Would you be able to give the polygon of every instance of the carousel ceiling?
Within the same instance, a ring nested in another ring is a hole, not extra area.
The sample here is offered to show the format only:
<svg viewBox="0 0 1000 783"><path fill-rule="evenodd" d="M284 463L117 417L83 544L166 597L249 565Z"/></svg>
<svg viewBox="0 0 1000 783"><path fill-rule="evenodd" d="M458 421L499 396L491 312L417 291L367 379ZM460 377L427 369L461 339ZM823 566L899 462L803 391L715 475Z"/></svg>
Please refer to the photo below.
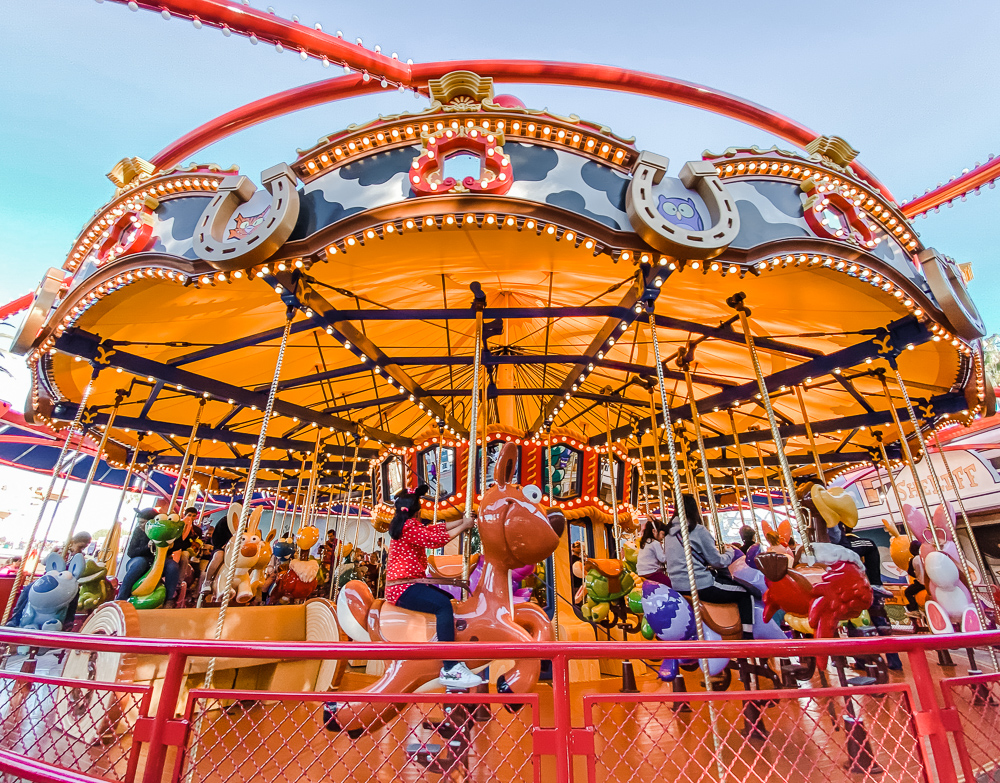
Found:
<svg viewBox="0 0 1000 783"><path fill-rule="evenodd" d="M776 446L737 307L744 307L783 446L795 470L814 474L817 455L828 475L899 438L890 407L912 432L896 366L924 426L989 410L978 345L983 326L954 262L923 246L897 204L851 166L856 152L840 139L819 137L802 152L735 148L678 166L593 123L527 109L511 96L495 96L491 80L464 71L431 83L432 108L353 127L260 174L258 188L249 176L208 166L163 170L134 157L111 172L119 191L82 232L64 266L45 279L16 341L34 370L30 412L39 419L72 420L87 389L84 424L106 427L121 389L110 440L164 467L179 465L197 418L200 468L222 482L238 481L250 468L287 318L292 319L260 470L264 487L297 473L319 443L322 480L331 491L364 482L368 464L387 447L407 447L437 423L452 437L468 437L477 312L482 312L486 420L532 438L551 427L568 428L595 447L610 437L652 470L663 418L653 334L658 341L670 418L695 445L692 394L712 475L719 481L744 464L753 479L777 469Z"/></svg>

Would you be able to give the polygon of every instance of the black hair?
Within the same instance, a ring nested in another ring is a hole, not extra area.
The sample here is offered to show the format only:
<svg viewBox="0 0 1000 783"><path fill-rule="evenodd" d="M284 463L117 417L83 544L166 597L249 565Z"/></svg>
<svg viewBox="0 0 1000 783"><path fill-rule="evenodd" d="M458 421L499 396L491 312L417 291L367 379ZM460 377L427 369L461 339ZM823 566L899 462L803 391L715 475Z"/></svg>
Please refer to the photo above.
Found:
<svg viewBox="0 0 1000 783"><path fill-rule="evenodd" d="M661 532L665 532L666 528L661 521L652 517L649 517L643 529L638 548L642 549L648 543L655 540L656 534Z"/></svg>
<svg viewBox="0 0 1000 783"><path fill-rule="evenodd" d="M693 531L698 524L703 524L699 502L693 495L687 494L683 494L682 499L685 515L687 519L689 532ZM680 514L674 514L679 520Z"/></svg>
<svg viewBox="0 0 1000 783"><path fill-rule="evenodd" d="M756 533L754 529L747 525L742 525L739 531L740 536L743 543L748 546L756 542Z"/></svg>
<svg viewBox="0 0 1000 783"><path fill-rule="evenodd" d="M388 529L389 536L394 540L401 538L405 523L418 514L420 507L420 499L428 492L429 488L426 484L420 484L414 492L401 491L394 499L395 513Z"/></svg>
<svg viewBox="0 0 1000 783"><path fill-rule="evenodd" d="M184 510L184 516L191 514L197 515L198 511L196 507L191 506Z"/></svg>

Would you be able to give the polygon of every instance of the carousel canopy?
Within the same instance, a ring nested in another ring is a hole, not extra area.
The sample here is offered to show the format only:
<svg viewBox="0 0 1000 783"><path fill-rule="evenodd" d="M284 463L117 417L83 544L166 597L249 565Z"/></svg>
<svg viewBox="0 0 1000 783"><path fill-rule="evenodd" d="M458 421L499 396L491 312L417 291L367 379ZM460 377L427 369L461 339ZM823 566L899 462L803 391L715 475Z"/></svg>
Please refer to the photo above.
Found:
<svg viewBox="0 0 1000 783"><path fill-rule="evenodd" d="M14 345L26 355L34 375L28 417L35 422L68 422L86 394L85 423L101 429L115 416L108 448L123 463L134 449L161 470L180 467L196 419L200 470L210 472L223 490L245 482L261 427L268 428L257 488L289 492L296 475L313 469L324 493L358 495L388 451L410 448L437 430L457 442L469 437L477 318L482 318L484 421L540 443L551 428L573 431L589 447L615 442L653 478L655 451L665 458L663 398L695 476L705 477L697 453L697 421L713 482L729 487L734 473L775 480L781 448L797 473L830 475L879 453L880 438L898 455L896 414L913 434L897 368L923 427L992 411L992 390L983 384L980 319L956 262L923 245L906 216L878 182L855 162L856 151L837 137L816 137L797 151L735 147L678 165L597 123L528 108L477 73L460 70L428 81L431 109L377 120L334 133L259 174L197 164L182 168L125 158L110 175L118 190L82 231L64 263L43 280ZM270 423L261 420L290 318ZM762 392L750 353L751 335L768 396ZM769 405L779 432L777 443L767 415Z"/></svg>

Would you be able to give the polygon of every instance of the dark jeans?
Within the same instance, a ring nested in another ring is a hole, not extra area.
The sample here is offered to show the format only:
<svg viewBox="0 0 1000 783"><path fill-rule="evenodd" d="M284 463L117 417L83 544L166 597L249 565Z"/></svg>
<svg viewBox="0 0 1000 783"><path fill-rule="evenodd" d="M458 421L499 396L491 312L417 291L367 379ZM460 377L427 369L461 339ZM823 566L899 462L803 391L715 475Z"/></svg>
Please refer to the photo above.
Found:
<svg viewBox="0 0 1000 783"><path fill-rule="evenodd" d="M421 584L413 584L407 588L396 602L397 606L406 609L435 615L438 641L453 642L455 637L454 614L451 596L433 585ZM444 667L449 668L454 665L455 661L444 661Z"/></svg>
<svg viewBox="0 0 1000 783"><path fill-rule="evenodd" d="M699 599L707 603L736 604L738 609L741 623L752 628L754 622L752 597L748 591L734 581L728 581L723 578L716 577L715 584L706 588L698 588ZM690 595L690 592L685 592L684 595Z"/></svg>
<svg viewBox="0 0 1000 783"><path fill-rule="evenodd" d="M116 596L117 600L128 600L134 586L150 568L154 561L152 557L136 557L129 560ZM171 600L175 597L179 580L179 565L171 558L167 558L163 571L163 579L166 591L166 600Z"/></svg>
<svg viewBox="0 0 1000 783"><path fill-rule="evenodd" d="M918 582L913 582L905 588L904 595L906 602L907 610L912 611L918 611L919 607L916 598L918 594L926 589L924 585Z"/></svg>

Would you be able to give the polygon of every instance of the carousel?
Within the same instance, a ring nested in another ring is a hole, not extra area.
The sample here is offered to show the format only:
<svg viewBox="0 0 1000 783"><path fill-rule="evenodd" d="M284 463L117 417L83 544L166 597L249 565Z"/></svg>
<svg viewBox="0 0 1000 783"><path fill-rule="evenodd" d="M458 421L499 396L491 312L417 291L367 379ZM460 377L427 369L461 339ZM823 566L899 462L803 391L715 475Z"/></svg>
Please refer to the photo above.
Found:
<svg viewBox="0 0 1000 783"><path fill-rule="evenodd" d="M592 67L497 62L411 65L236 4L175 2L161 11L294 48L356 73L282 95L207 124L150 159L126 156L108 173L115 192L82 229L65 261L46 272L13 343L32 371L27 423L89 434L110 463L132 474L172 473L173 492L142 525L154 556L126 599L93 606L81 633L133 639L421 645L435 640L433 617L386 602L385 533L401 509L430 526L476 517L477 525L430 554L424 581L453 592L458 643L604 643L607 655L568 661L572 686L633 693L664 680L673 693L794 689L845 675L843 655L739 656L744 639L838 638L847 627L869 629L880 589L846 540L859 519L856 503L836 479L851 470L912 471L914 491L892 507L893 559L923 587L912 628L954 635L994 628L1000 613L979 552L956 546L966 510L941 501L951 469L915 473L941 427L994 414L997 404L984 373L982 320L966 289L967 269L921 240L911 220L959 191L903 205L857 161L858 149L738 99L664 78ZM275 654L268 658L191 658L174 698L211 689L326 693L319 743L393 736L399 720L385 696L435 690L440 660L315 659ZM627 130L531 107L497 85L529 81L622 89L738 116L787 140L787 148L730 147L688 162L636 147ZM258 173L187 161L213 140L272 115L392 86L425 94L430 106L337 130ZM167 608L166 574L185 508L210 503L231 533L211 580L193 586L183 608ZM155 704L171 675L161 653L69 652L59 677L149 687ZM478 656L468 666L483 673L482 699L530 696L549 686L542 661ZM732 562L722 567L755 598L752 624L731 604L698 596L705 539ZM644 530L661 528L678 540L673 585L637 568ZM427 775L470 774L469 753L435 756L424 741L405 755ZM652 657L649 641L728 642L732 657ZM53 616L14 606L23 568L3 614L22 628L50 630ZM851 773L878 774L868 738L849 730L844 737L863 749ZM113 737L126 711L116 708L95 724L89 740ZM885 661L874 655L862 690L891 682ZM767 740L766 715L744 703L751 738ZM191 750L189 774L210 757L224 766L225 750ZM970 672L997 665L993 649L970 657ZM755 545L737 556L732 548L748 528ZM79 577L73 562L52 569ZM375 578L357 579L365 561Z"/></svg>

